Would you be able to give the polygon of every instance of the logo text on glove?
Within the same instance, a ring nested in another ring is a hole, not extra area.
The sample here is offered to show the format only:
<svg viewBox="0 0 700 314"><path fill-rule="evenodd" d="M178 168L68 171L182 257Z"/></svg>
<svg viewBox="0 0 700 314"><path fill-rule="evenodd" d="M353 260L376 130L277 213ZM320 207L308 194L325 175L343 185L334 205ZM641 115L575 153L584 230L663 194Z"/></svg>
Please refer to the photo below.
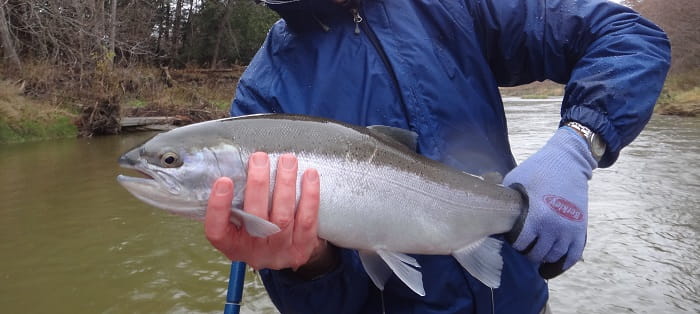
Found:
<svg viewBox="0 0 700 314"><path fill-rule="evenodd" d="M554 195L545 195L544 198L545 203L554 211L561 216L572 221L581 221L584 219L584 215L582 211L575 205L571 202L561 197Z"/></svg>

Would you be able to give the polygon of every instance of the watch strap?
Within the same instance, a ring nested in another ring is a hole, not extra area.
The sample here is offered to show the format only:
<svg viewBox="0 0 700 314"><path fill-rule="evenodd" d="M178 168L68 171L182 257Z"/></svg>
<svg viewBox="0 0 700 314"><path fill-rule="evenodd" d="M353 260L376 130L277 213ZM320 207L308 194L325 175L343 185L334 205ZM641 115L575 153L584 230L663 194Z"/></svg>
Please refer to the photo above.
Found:
<svg viewBox="0 0 700 314"><path fill-rule="evenodd" d="M592 155L596 161L600 161L604 153L606 148L605 144L599 136L589 128L582 124L575 121L569 121L563 124L569 127L578 133L585 139L589 146Z"/></svg>

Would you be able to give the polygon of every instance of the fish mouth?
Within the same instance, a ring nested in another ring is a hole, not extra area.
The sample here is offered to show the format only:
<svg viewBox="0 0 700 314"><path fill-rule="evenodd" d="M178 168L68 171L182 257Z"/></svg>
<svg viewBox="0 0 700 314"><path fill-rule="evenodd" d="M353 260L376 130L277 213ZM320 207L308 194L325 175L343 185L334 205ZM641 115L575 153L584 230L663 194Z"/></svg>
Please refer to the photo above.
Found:
<svg viewBox="0 0 700 314"><path fill-rule="evenodd" d="M122 168L133 170L137 175L135 176L129 176L120 174L117 179L120 180L119 177L128 178L130 178L125 180L136 179L140 179L151 180L155 181L155 179L152 175L145 171L132 166L122 166Z"/></svg>
<svg viewBox="0 0 700 314"><path fill-rule="evenodd" d="M128 192L141 201L147 204L160 209L165 210L171 213L199 220L203 219L204 209L206 205L198 201L180 197L172 194L166 186L147 172L132 164L119 164L124 168L133 170L140 176L131 176L120 174L116 178L119 184L125 188Z"/></svg>
<svg viewBox="0 0 700 314"><path fill-rule="evenodd" d="M120 173L117 177L117 181L130 193L140 200L157 207L161 207L154 198L154 196L165 196L164 190L158 182L150 176L144 177L127 176Z"/></svg>
<svg viewBox="0 0 700 314"><path fill-rule="evenodd" d="M141 167L139 167L140 163L136 157L138 156L135 149L130 151L123 155L118 159L118 163L122 169L126 169L133 170L134 172L139 174L139 177L133 176L128 176L120 174L117 179L120 183L125 182L138 182L142 180L150 180L155 181L154 177Z"/></svg>
<svg viewBox="0 0 700 314"><path fill-rule="evenodd" d="M133 159L125 158L128 155L124 155L119 160L120 166L124 169L133 170L134 175L132 176L121 174L118 175L116 179L125 189L138 199L148 204L159 208L168 209L164 207L163 201L171 197L165 188L155 178L146 171L140 167L138 163L133 161Z"/></svg>
<svg viewBox="0 0 700 314"><path fill-rule="evenodd" d="M160 184L156 181L154 177L145 171L132 164L126 164L120 163L120 166L125 169L133 170L135 174L134 176L130 176L122 174L117 175L117 181L129 191L133 194L137 191L146 188L150 190L156 188L160 188Z"/></svg>
<svg viewBox="0 0 700 314"><path fill-rule="evenodd" d="M143 177L131 176L120 174L117 176L117 180L120 184L132 186L132 185L141 186L145 186L154 187L158 185L155 179L149 175L142 172L138 172L143 175ZM126 190L129 190L128 186Z"/></svg>

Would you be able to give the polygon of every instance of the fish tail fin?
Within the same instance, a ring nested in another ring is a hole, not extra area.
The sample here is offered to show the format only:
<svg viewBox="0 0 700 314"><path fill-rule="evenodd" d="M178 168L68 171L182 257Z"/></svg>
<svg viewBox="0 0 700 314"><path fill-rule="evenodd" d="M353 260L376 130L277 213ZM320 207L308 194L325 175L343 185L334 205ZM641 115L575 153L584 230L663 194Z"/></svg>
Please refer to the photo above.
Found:
<svg viewBox="0 0 700 314"><path fill-rule="evenodd" d="M452 253L453 257L473 276L488 287L497 289L500 285L501 274L503 266L503 260L500 253L503 242L497 239L487 237L471 244Z"/></svg>

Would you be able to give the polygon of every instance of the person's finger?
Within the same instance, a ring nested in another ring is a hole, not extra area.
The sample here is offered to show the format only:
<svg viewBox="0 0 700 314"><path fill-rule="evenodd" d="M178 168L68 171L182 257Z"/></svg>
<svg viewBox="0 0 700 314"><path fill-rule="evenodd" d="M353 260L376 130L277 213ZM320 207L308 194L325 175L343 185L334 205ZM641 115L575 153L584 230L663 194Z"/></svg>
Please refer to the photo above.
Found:
<svg viewBox="0 0 700 314"><path fill-rule="evenodd" d="M306 261L314 248L318 242L318 214L320 203L320 180L318 172L314 169L309 169L305 171L302 180L302 187L300 199L298 204L295 218L293 238L293 246L299 249L297 259L295 263L297 267Z"/></svg>
<svg viewBox="0 0 700 314"><path fill-rule="evenodd" d="M531 261L541 263L545 256L549 252L552 247L553 243L553 239L549 237L539 237L535 245L529 253L527 253L527 256Z"/></svg>
<svg viewBox="0 0 700 314"><path fill-rule="evenodd" d="M248 172L244 200L244 209L245 211L267 220L268 219L269 197L270 172L269 159L268 154L261 152L257 152L252 154L249 160Z"/></svg>
<svg viewBox="0 0 700 314"><path fill-rule="evenodd" d="M281 231L269 237L268 243L275 248L281 249L289 247L292 242L292 236L296 198L297 158L291 154L285 154L279 157L274 188L273 192L272 209L270 213L270 221L279 227Z"/></svg>
<svg viewBox="0 0 700 314"><path fill-rule="evenodd" d="M561 239L557 240L549 251L545 256L543 260L548 263L553 263L559 260L563 256L567 253L571 241L567 238L568 239Z"/></svg>
<svg viewBox="0 0 700 314"><path fill-rule="evenodd" d="M569 248L568 252L569 252L566 260L563 266L565 270L570 268L580 260L581 260L585 245L585 241L579 241L575 240Z"/></svg>
<svg viewBox="0 0 700 314"><path fill-rule="evenodd" d="M233 197L233 183L231 179L226 177L221 177L214 183L207 207L204 224L205 230L205 235L212 245L222 251L228 248L234 240L232 237L234 235L236 227L229 221L231 213L231 204Z"/></svg>
<svg viewBox="0 0 700 314"><path fill-rule="evenodd" d="M515 241L511 246L521 253L525 254L529 253L533 242L537 240L537 236L533 229L533 228L529 226L536 223L531 221L526 220L524 225L520 233ZM526 218L530 220L530 217Z"/></svg>

